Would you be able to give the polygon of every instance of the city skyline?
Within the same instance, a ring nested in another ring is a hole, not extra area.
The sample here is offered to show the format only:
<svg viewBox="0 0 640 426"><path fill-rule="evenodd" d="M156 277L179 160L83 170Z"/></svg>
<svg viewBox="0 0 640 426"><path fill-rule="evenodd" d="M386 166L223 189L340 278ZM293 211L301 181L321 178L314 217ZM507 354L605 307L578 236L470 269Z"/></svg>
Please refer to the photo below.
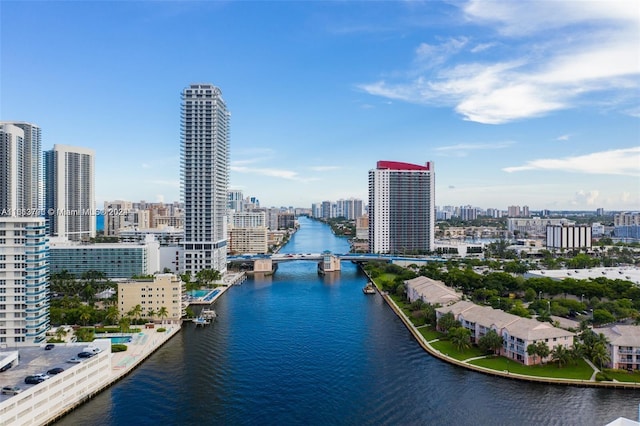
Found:
<svg viewBox="0 0 640 426"><path fill-rule="evenodd" d="M639 19L636 2L566 2L473 2L432 2L318 3L274 2L118 2L112 3L2 2L1 120L29 121L42 129L42 151L59 144L86 147L96 152L96 205L119 199L172 202L180 199L180 91L191 82L211 83L221 89L231 115L230 188L260 199L262 206L310 207L313 202L351 198L367 199L367 174L380 160L422 164L433 161L438 171L434 204L506 209L510 205L528 205L531 210L640 210L640 190ZM23 30L36 26L37 33Z"/></svg>

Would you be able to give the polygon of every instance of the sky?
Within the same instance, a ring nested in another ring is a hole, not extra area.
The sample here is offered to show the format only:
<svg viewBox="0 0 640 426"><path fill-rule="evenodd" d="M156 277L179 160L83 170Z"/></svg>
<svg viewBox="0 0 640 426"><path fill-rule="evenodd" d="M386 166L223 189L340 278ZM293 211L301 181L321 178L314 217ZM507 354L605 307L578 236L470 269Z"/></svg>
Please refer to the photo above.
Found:
<svg viewBox="0 0 640 426"><path fill-rule="evenodd" d="M42 128L43 151L58 143L95 149L97 206L108 200L179 201L180 93L191 83L211 83L220 88L231 115L230 188L259 199L262 207L309 207L315 202L368 197L368 172L381 160L421 164L434 161L437 205L506 209L511 204L549 210L640 210L640 3L633 1L290 1L42 1L0 1L0 120L33 122Z"/></svg>

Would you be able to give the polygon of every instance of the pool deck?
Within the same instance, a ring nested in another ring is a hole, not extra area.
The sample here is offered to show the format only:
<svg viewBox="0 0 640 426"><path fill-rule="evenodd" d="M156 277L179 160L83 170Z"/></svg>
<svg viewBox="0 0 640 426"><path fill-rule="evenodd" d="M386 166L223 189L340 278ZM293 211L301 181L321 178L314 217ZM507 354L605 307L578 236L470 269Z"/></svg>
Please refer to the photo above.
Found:
<svg viewBox="0 0 640 426"><path fill-rule="evenodd" d="M117 381L129 373L143 361L181 330L181 325L179 321L175 322L166 321L165 324L156 324L156 328L152 329L145 329L138 333L134 334L130 343L126 343L127 350L123 352L112 353L111 363L112 369L112 382ZM165 332L157 332L158 328L166 328Z"/></svg>

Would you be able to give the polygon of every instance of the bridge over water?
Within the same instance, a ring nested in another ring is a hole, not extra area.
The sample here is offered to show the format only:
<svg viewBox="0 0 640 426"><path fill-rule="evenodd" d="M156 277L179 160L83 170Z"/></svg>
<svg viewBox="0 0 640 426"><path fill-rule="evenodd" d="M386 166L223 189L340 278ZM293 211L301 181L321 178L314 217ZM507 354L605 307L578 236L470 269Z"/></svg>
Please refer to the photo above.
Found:
<svg viewBox="0 0 640 426"><path fill-rule="evenodd" d="M392 263L397 262L423 264L427 262L444 262L444 258L435 256L415 257L382 254L360 253L335 254L330 252L325 252L321 253L292 253L265 255L256 254L254 255L246 255L228 256L227 261L230 264L253 264L253 272L268 273L272 273L276 270L278 263L294 261L314 261L318 262L318 270L321 272L332 272L340 270L340 261L346 261L359 262L380 261Z"/></svg>

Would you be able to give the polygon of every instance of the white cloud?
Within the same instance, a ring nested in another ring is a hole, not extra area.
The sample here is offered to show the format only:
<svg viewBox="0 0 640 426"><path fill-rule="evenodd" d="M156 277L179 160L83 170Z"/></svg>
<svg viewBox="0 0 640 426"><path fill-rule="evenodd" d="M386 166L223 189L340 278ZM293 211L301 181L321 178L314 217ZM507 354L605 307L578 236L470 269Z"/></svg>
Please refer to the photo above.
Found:
<svg viewBox="0 0 640 426"><path fill-rule="evenodd" d="M568 141L570 139L571 135L567 134L565 134L556 138L557 141Z"/></svg>
<svg viewBox="0 0 640 426"><path fill-rule="evenodd" d="M331 171L340 169L340 167L336 166L314 166L310 167L310 170L315 171L322 172L327 171Z"/></svg>
<svg viewBox="0 0 640 426"><path fill-rule="evenodd" d="M415 51L415 61L429 68L441 64L457 53L467 44L468 40L466 37L460 37L458 38L451 38L438 45L436 45L425 43L421 43Z"/></svg>
<svg viewBox="0 0 640 426"><path fill-rule="evenodd" d="M577 104L591 103L602 106L603 98L617 103L623 112L637 109L637 100L619 95L639 89L640 57L637 41L640 36L640 16L636 2L580 2L577 8L576 2L548 1L474 1L469 2L463 9L468 21L498 31L499 42L494 41L495 33L490 33L491 41L473 40L473 44L465 37L452 38L438 45L422 43L416 50L415 69L404 75L419 75L409 81L382 81L358 86L369 94L411 102L437 105L450 104L467 120L489 124L499 124L521 119L543 116L557 110L571 108ZM490 47L492 56L488 59L455 63L452 56L466 48L477 56ZM588 99L597 92L598 99Z"/></svg>
<svg viewBox="0 0 640 426"><path fill-rule="evenodd" d="M251 174L270 177L293 181L306 183L319 180L318 178L312 177L302 177L296 172L291 170L267 168L253 168L241 166L230 166L231 171L244 174Z"/></svg>
<svg viewBox="0 0 640 426"><path fill-rule="evenodd" d="M584 155L559 159L548 158L528 161L525 165L504 168L503 170L509 173L530 170L555 170L560 171L593 174L623 175L636 177L640 176L640 147L633 147L635 148L622 149L598 152Z"/></svg>
<svg viewBox="0 0 640 426"><path fill-rule="evenodd" d="M598 200L600 195L598 190L592 190L588 191L580 190L575 194L574 200L570 203L577 206L582 205L595 205Z"/></svg>
<svg viewBox="0 0 640 426"><path fill-rule="evenodd" d="M503 142L492 143L482 144L465 144L463 143L454 145L438 147L434 149L442 155L449 155L453 156L462 157L468 155L469 151L503 149L511 146L515 143L511 141L507 141Z"/></svg>

